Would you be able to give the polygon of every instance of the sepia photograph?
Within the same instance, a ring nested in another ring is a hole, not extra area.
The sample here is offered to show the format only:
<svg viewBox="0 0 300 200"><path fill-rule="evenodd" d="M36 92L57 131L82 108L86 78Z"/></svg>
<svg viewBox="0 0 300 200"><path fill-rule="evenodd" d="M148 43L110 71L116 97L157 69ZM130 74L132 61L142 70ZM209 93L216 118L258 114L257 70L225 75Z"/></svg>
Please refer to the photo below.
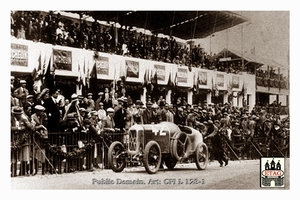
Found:
<svg viewBox="0 0 300 200"><path fill-rule="evenodd" d="M222 190L279 191L289 191L297 186L291 184L291 144L290 140L291 98L290 44L291 12L289 7L262 10L243 7L236 9L229 6L202 8L200 3L195 7L167 9L140 8L130 7L130 3L123 9L111 7L105 9L98 6L91 8L69 6L46 9L32 9L20 6L9 10L10 20L10 34L9 39L10 55L6 56L9 61L10 93L11 99L9 109L10 117L8 121L10 135L7 140L8 161L5 176L9 178L9 190L13 192L19 190L124 190L158 190L163 191L178 190Z"/></svg>

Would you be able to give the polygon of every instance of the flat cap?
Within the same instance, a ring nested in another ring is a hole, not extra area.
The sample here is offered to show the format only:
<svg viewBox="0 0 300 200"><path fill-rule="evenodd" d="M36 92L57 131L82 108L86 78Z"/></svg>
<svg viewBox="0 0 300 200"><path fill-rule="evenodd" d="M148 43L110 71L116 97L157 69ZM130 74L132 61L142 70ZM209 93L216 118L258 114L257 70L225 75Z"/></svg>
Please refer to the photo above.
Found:
<svg viewBox="0 0 300 200"><path fill-rule="evenodd" d="M42 111L46 110L44 109L46 108L41 105L37 105L33 108L35 108L35 110Z"/></svg>

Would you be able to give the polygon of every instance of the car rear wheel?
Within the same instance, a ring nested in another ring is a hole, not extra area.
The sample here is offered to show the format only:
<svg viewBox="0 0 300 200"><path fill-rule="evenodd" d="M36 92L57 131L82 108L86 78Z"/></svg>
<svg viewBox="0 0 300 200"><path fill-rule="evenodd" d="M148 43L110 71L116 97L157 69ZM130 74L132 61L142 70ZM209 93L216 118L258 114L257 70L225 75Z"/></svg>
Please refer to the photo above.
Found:
<svg viewBox="0 0 300 200"><path fill-rule="evenodd" d="M124 156L125 149L122 143L118 141L114 141L110 146L108 152L108 159L109 165L114 172L122 172L126 165L125 154Z"/></svg>
<svg viewBox="0 0 300 200"><path fill-rule="evenodd" d="M153 174L157 172L161 164L162 158L161 151L160 147L158 143L154 141L151 141L146 144L143 157L143 163L146 170L149 174Z"/></svg>
<svg viewBox="0 0 300 200"><path fill-rule="evenodd" d="M206 144L204 143L199 143L196 148L195 155L195 159L196 165L199 170L204 170L206 167L208 163L208 148Z"/></svg>

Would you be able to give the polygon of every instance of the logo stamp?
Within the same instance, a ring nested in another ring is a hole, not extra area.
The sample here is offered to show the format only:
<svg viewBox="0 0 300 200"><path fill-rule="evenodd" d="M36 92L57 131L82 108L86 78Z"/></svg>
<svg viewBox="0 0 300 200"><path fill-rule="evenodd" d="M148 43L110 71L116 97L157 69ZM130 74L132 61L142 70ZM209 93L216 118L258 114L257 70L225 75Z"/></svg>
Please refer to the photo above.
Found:
<svg viewBox="0 0 300 200"><path fill-rule="evenodd" d="M285 168L284 170L285 165L284 164L285 158L283 157L261 157L260 162L260 177L261 187L284 187L285 180L284 173Z"/></svg>

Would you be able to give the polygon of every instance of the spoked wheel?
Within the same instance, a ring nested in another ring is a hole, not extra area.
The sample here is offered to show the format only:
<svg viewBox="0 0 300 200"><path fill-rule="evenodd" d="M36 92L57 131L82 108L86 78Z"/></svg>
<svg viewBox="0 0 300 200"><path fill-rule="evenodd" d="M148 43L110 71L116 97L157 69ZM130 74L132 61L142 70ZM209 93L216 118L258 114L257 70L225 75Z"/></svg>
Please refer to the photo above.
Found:
<svg viewBox="0 0 300 200"><path fill-rule="evenodd" d="M190 144L190 140L187 134L183 132L179 132L173 136L176 138L173 140L171 144L172 146L172 155L175 159L180 161L182 158L186 158L188 155L188 148Z"/></svg>
<svg viewBox="0 0 300 200"><path fill-rule="evenodd" d="M206 144L204 143L199 143L196 148L195 155L195 159L196 165L199 170L204 170L206 167L208 163L208 148Z"/></svg>
<svg viewBox="0 0 300 200"><path fill-rule="evenodd" d="M143 163L146 170L149 174L153 174L157 172L160 166L162 159L161 151L160 147L158 143L154 141L151 141L146 144L143 157Z"/></svg>
<svg viewBox="0 0 300 200"><path fill-rule="evenodd" d="M125 149L122 143L118 141L115 141L110 145L108 153L108 159L109 165L114 172L122 172L126 165L126 162L124 153Z"/></svg>
<svg viewBox="0 0 300 200"><path fill-rule="evenodd" d="M165 165L166 165L168 169L174 169L175 165L177 164L177 160L175 160L175 159L171 157L168 157L164 159Z"/></svg>

